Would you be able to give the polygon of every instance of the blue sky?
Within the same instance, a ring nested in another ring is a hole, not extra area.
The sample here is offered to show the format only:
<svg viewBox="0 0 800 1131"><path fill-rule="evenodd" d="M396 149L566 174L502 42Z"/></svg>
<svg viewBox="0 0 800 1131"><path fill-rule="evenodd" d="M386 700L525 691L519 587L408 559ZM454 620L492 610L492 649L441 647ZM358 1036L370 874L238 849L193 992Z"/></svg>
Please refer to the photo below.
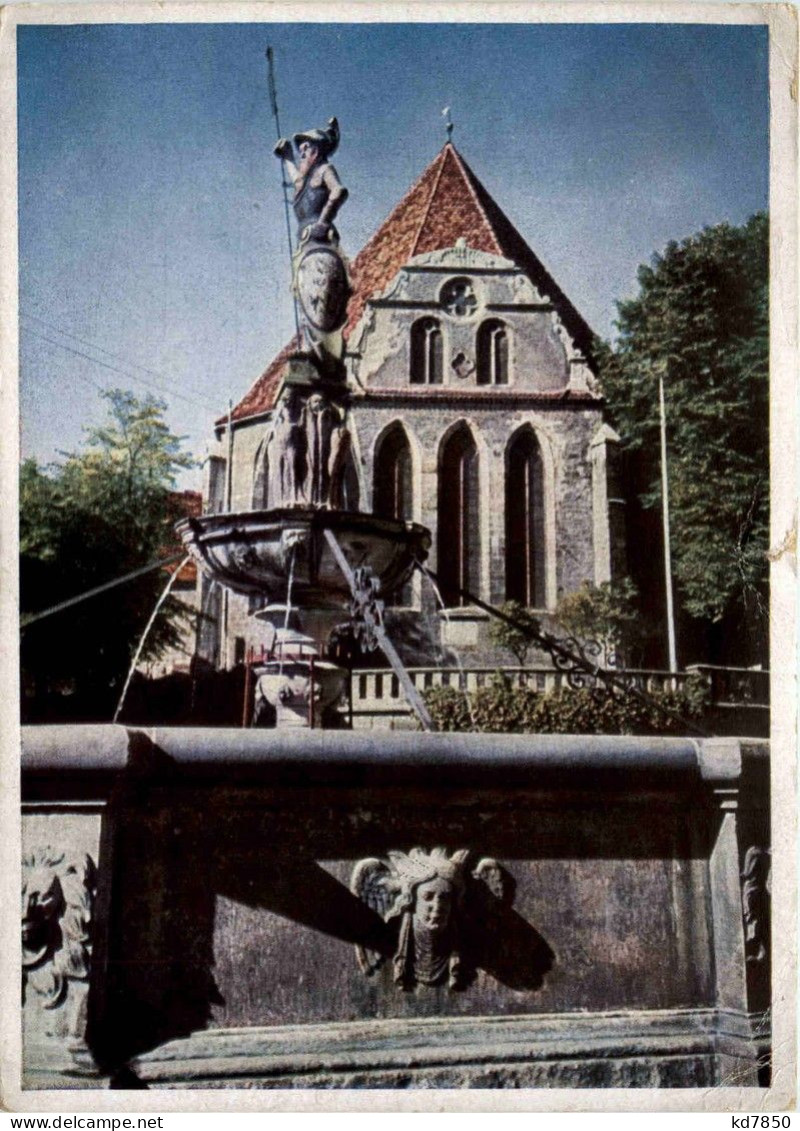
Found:
<svg viewBox="0 0 800 1131"><path fill-rule="evenodd" d="M457 148L595 330L611 336L616 301L636 292L636 267L668 242L720 221L739 223L768 204L767 33L765 27L648 25L181 24L20 27L18 31L22 453L47 462L80 445L83 427L103 417L99 389L117 386L164 396L171 425L202 458L214 419L241 396L292 332L286 235L266 80L265 45L275 48L282 130L287 134L339 117L343 138L335 162L351 195L338 220L344 248L352 257L445 142L442 107L451 106ZM181 485L199 486L199 474L189 473Z"/></svg>

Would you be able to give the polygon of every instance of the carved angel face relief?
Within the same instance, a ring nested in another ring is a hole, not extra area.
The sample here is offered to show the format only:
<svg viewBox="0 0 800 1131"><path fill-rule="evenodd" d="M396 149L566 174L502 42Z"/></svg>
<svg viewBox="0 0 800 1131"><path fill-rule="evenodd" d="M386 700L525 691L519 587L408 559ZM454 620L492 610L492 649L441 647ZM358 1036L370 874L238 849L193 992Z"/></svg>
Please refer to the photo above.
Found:
<svg viewBox="0 0 800 1131"><path fill-rule="evenodd" d="M453 884L438 876L418 886L415 894L413 916L415 926L421 927L434 932L444 931L449 925L454 897Z"/></svg>
<svg viewBox="0 0 800 1131"><path fill-rule="evenodd" d="M474 868L468 866L469 850L458 850L450 856L444 848L435 848L429 852L416 846L408 852L388 851L388 861L371 858L360 861L354 870L350 889L386 922L397 927L397 942L393 960L394 982L407 992L419 985L434 986L446 981L451 990L464 989L475 975L474 963L469 957L486 914L487 900L508 901L510 889L503 868L492 858L482 858ZM362 971L369 976L384 964L384 956L357 945L357 958Z"/></svg>

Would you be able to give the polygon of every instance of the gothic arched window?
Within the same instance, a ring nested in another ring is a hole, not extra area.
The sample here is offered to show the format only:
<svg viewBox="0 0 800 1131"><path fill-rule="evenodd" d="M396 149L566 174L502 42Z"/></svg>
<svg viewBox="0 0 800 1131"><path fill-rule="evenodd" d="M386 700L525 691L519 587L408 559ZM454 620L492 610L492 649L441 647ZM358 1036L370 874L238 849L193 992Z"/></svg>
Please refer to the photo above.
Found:
<svg viewBox="0 0 800 1131"><path fill-rule="evenodd" d="M469 429L463 423L447 438L440 452L437 531L438 537L438 573L443 600L447 606L467 605L469 600L458 593L458 589L477 593L480 587L479 459L475 442Z"/></svg>
<svg viewBox="0 0 800 1131"><path fill-rule="evenodd" d="M268 494L269 472L269 464L266 441L262 440L258 447L254 461L254 468L252 502L252 509L265 509L269 506Z"/></svg>
<svg viewBox="0 0 800 1131"><path fill-rule="evenodd" d="M532 430L527 427L513 439L507 452L505 500L506 530L505 560L506 566L506 599L519 601L522 605L543 608L546 604L545 567L546 560L543 469L539 444Z"/></svg>
<svg viewBox="0 0 800 1131"><path fill-rule="evenodd" d="M410 382L420 384L441 384L443 380L443 344L442 333L438 320L431 317L425 317L414 322L411 328Z"/></svg>
<svg viewBox="0 0 800 1131"><path fill-rule="evenodd" d="M508 330L503 322L495 319L481 323L477 335L477 383L484 385L507 385L509 380L509 367Z"/></svg>
<svg viewBox="0 0 800 1131"><path fill-rule="evenodd" d="M373 478L373 496L375 513L382 517L408 520L412 519L412 471L410 446L403 427L397 424L388 431L381 440L376 451Z"/></svg>
<svg viewBox="0 0 800 1131"><path fill-rule="evenodd" d="M413 491L411 449L404 428L396 423L381 439L376 449L373 474L373 505L375 513L381 517L394 519L411 520L413 513ZM406 606L413 602L412 584L408 582L389 599L390 604Z"/></svg>
<svg viewBox="0 0 800 1131"><path fill-rule="evenodd" d="M341 509L356 512L360 509L360 496L358 475L352 451L349 451L344 462L341 475Z"/></svg>

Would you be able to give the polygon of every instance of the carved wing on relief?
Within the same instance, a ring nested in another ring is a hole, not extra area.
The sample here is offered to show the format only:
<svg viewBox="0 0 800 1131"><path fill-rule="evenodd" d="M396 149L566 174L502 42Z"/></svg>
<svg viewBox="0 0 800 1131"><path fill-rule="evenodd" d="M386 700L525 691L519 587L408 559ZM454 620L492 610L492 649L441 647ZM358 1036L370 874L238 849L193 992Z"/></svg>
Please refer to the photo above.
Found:
<svg viewBox="0 0 800 1131"><path fill-rule="evenodd" d="M494 898L503 904L509 905L513 902L514 894L514 885L512 877L494 858L482 858L477 865L472 874L475 879L482 882Z"/></svg>
<svg viewBox="0 0 800 1131"><path fill-rule="evenodd" d="M394 904L397 891L388 864L376 858L367 858L357 863L353 872L350 885L351 892L386 921ZM359 966L365 974L372 974L384 963L385 956L376 951L357 945L356 950Z"/></svg>
<svg viewBox="0 0 800 1131"><path fill-rule="evenodd" d="M502 950L508 926L508 917L511 911L515 895L515 882L509 872L495 858L483 857L469 873L463 909L464 937L462 947L465 969L475 968L492 969L498 949Z"/></svg>

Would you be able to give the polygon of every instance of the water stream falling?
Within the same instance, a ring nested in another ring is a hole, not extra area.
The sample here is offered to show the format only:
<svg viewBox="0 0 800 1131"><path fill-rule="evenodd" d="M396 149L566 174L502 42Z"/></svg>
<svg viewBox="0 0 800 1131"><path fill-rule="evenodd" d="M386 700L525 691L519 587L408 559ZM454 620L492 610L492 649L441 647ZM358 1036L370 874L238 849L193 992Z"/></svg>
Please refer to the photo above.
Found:
<svg viewBox="0 0 800 1131"><path fill-rule="evenodd" d="M468 691L465 673L460 653L451 643L448 648L455 658L457 667L459 671L459 680L460 690L464 693L465 703L474 728L475 720ZM420 573L428 580L440 609L441 613L449 627L451 623L450 613L444 602L441 592L437 583L427 570L420 568Z"/></svg>
<svg viewBox="0 0 800 1131"><path fill-rule="evenodd" d="M286 604L283 627L284 633L284 638L288 629L290 617L292 610L292 593L296 555L296 544L291 549L287 581ZM279 666L278 674L282 677L284 662L284 649L282 640L280 649Z"/></svg>
<svg viewBox="0 0 800 1131"><path fill-rule="evenodd" d="M152 613L141 636L133 659L127 674L126 680L112 721L116 723L119 718L134 672L137 666L144 646L157 616L173 585L186 565L191 561L191 555L187 554L171 575L156 603Z"/></svg>

